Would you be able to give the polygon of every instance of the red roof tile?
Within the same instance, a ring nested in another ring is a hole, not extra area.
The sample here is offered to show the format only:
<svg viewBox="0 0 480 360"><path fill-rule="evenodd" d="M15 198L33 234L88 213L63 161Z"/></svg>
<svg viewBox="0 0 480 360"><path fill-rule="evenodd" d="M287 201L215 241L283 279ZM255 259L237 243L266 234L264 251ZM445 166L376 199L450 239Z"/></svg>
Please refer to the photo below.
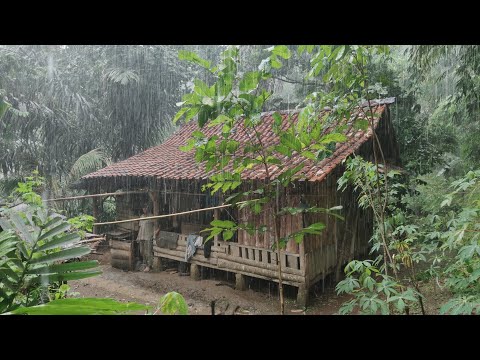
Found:
<svg viewBox="0 0 480 360"><path fill-rule="evenodd" d="M179 147L185 145L192 132L199 129L196 121L191 121L171 136L163 143L127 159L111 165L83 177L84 180L119 177L152 177L170 179L206 179L215 172L206 173L203 164L195 162L194 151L186 152L180 151ZM355 131L351 125L346 131L347 141L343 143L338 143L336 149L332 155L319 162L312 161L296 153L291 158L283 157L284 164L289 164L288 168L292 168L303 162L304 166L302 171L308 181L322 181L335 167L356 150L371 137L372 133L370 128L366 131L359 130ZM262 114L262 120L256 130L263 134L262 144L266 147L279 143L279 138L271 131L273 122L272 112ZM236 132L231 138L241 143L240 149L250 141L249 134L240 122L236 126ZM261 166L257 166L242 173L242 179L264 179L266 170ZM202 128L201 130L207 137L216 134L220 134L220 126ZM279 175L277 165L270 165L269 169L272 179ZM281 112L284 122L282 127L286 128L290 125L287 120L288 112ZM375 113L380 114L385 110L385 103L375 107ZM298 112L292 114L292 118L296 123ZM375 128L378 124L378 120L375 120Z"/></svg>

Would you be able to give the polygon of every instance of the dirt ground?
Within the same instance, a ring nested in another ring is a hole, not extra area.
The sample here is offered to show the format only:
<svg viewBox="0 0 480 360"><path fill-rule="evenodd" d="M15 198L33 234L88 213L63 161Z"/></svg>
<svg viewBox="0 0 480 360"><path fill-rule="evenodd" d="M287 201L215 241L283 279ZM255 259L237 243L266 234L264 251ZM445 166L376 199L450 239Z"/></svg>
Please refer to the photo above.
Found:
<svg viewBox="0 0 480 360"><path fill-rule="evenodd" d="M225 272L212 274L208 274L198 281L193 280L190 276L181 276L177 268L171 268L161 272L124 271L110 266L109 252L101 256L93 257L99 260L102 272L100 276L69 282L71 289L78 297L104 297L111 298L121 301L135 302L156 307L161 296L170 291L175 291L181 294L187 302L190 315L211 315L211 303L215 302L215 315L277 315L279 311L278 291L276 285L270 282L254 280L249 281L249 289L245 291L234 290L235 284L233 274L225 276ZM285 291L286 298L285 305L285 313L292 315L329 315L336 314L342 303L350 299L348 295L336 296L333 283L326 281L323 290L321 282L310 291L310 304L306 310L296 305L296 288L286 286ZM426 308L428 314L437 314L444 294L432 286L426 285L421 290L428 299Z"/></svg>
<svg viewBox="0 0 480 360"><path fill-rule="evenodd" d="M79 297L104 297L111 298L121 301L136 302L153 306L157 304L161 296L170 291L175 291L183 295L189 306L189 315L211 315L211 302L215 301L215 314L236 315L275 315L279 313L278 293L275 285L266 281L260 284L250 284L252 288L245 291L234 290L235 284L233 275L230 273L230 278L226 278L224 271L222 277L218 274L209 274L201 280L195 281L189 276L181 276L177 269L173 268L160 272L126 271L110 267L108 252L104 256L93 257L99 260L102 274L95 277L69 282L71 289ZM296 293L295 288L287 286L286 290L285 313L295 315L323 315L336 313L341 304L350 298L336 296L333 287L325 285L324 292L320 289L313 289L311 295L311 304L306 310L296 305Z"/></svg>

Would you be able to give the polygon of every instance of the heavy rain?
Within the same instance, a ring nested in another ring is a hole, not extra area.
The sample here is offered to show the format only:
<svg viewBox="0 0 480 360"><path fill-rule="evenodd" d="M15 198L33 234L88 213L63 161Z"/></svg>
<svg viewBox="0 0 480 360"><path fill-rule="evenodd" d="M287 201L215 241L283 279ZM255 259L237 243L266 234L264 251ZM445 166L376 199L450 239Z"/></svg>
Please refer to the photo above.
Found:
<svg viewBox="0 0 480 360"><path fill-rule="evenodd" d="M200 314L204 315L441 314L478 314L480 309L480 143L478 46L454 45L417 46L291 45L0 45L0 313L69 314L74 303L77 314Z"/></svg>

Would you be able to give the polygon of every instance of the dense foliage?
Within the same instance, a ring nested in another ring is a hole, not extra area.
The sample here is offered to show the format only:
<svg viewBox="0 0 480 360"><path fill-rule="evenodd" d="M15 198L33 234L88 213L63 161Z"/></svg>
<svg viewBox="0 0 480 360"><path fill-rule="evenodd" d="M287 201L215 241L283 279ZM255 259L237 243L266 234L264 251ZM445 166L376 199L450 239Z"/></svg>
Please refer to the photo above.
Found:
<svg viewBox="0 0 480 360"><path fill-rule="evenodd" d="M90 253L91 249L81 244L79 229L91 229L91 216L80 217L66 221L61 215L54 213L43 205L42 199L36 192L43 184L43 178L34 173L25 183L19 183L10 199L14 202L22 201L22 210L17 209L18 205L6 204L0 207L0 314L48 314L52 315L67 314L77 315L104 314L121 314L133 312L149 313L151 307L135 303L122 303L112 299L92 298L75 298L67 282L82 279L101 274L96 260L82 260L82 257ZM188 314L188 307L184 299L180 294L174 292L165 294L160 300L156 312L167 314Z"/></svg>
<svg viewBox="0 0 480 360"><path fill-rule="evenodd" d="M358 311L369 313L403 313L424 311L429 300L423 293L424 285L433 283L450 294L441 309L441 313L478 313L479 295L479 181L480 156L479 81L480 64L476 58L479 47L474 45L396 46L289 45L271 46L83 46L1 45L0 50L0 185L2 212L2 249L9 251L25 244L25 253L19 250L1 265L8 273L0 290L6 293L8 309L29 304L36 299L54 299L62 285L58 283L49 289L19 283L27 279L33 284L46 275L29 273L50 263L30 264L30 260L50 255L50 248L34 256L39 247L70 235L67 225L81 232L90 230L92 223L90 201L56 203L70 219L67 223L43 209L39 192L45 198L80 193L71 187L82 175L130 156L160 142L176 128L178 121L197 119L201 126L221 125L224 131L220 138L207 138L199 130L184 149L196 149L196 159L219 171L204 190L228 192L232 202L258 213L297 177L300 167L261 187L239 192L241 172L255 165L282 165L279 157L299 153L306 158L317 161L328 155L334 145L343 140L340 129L327 138L319 137L319 129L351 114L353 107L366 100L387 96L397 97L391 109L404 170L401 174L385 170L380 156L371 163L355 157L345 164L347 170L339 185L340 190L351 184L358 190L359 206L371 208L375 215L375 231L372 240L372 260L356 260L346 267L346 278L336 289L355 295L341 312ZM285 131L273 127L282 140L277 147L263 148L257 128L261 112L294 109L301 109L300 124ZM241 157L236 150L240 144L230 138L231 128L241 117L252 134L252 144ZM239 227L254 231L251 225L217 221L212 224L211 233L230 239ZM6 198L16 187L16 196L28 205L28 213L11 213L6 207ZM90 268L52 273L53 284L59 275L80 276L95 271ZM115 202L109 198L104 204L104 219L115 218ZM334 111L319 124L312 121L326 105ZM39 239L56 225L66 224L63 232ZM276 207L276 217L304 210ZM30 226L34 231L10 233L8 227ZM358 122L357 127L370 127L373 114L365 112L368 122ZM279 249L289 239L277 237ZM300 242L303 233L290 235ZM223 171L230 163L234 171ZM310 230L318 233L322 225ZM258 231L271 231L264 227Z"/></svg>

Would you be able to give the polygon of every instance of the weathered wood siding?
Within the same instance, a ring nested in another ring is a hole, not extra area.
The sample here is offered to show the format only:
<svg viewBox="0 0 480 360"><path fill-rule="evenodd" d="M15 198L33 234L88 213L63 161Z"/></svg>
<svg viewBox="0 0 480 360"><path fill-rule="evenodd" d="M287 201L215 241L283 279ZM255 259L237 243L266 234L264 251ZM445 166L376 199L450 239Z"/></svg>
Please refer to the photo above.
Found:
<svg viewBox="0 0 480 360"><path fill-rule="evenodd" d="M304 181L296 183L279 194L280 206L299 207L301 202L310 207L330 208L341 204L343 210L336 212L345 218L343 220L321 213L314 213L282 216L280 236L284 237L316 222L323 222L326 226L320 235L307 235L300 245L290 239L285 250L281 252L280 259L286 283L309 286L333 272L339 273L348 260L368 255L369 241L373 231L373 219L371 211L359 209L357 202L358 194L354 194L351 187L343 192L337 190L337 180L343 174L344 168L340 163L321 183ZM223 209L218 211L220 219L236 219L240 223L250 223L257 227L265 225L269 231L263 232L256 231L252 236L241 229L230 242L217 241L212 250L212 258L205 259L201 250L193 258L192 263L276 281L276 269L277 253L271 250L274 242L274 219L271 206L264 206L260 214L254 214L247 208L241 210ZM220 205L224 201L201 192L201 182L187 181L164 181L160 180L155 190L159 192L160 214L166 214ZM182 261L185 249L184 239L187 234L208 227L213 217L213 211L207 211L174 218L161 219L161 230L178 232L182 238L176 250L171 250L154 247L155 256L164 257ZM387 164L400 166L397 143L387 108L377 132ZM118 219L132 218L145 202L146 198L130 196L117 198ZM363 144L355 153L372 162L374 158L372 140ZM251 184L245 183L243 188L251 190ZM136 226L135 222L129 226Z"/></svg>
<svg viewBox="0 0 480 360"><path fill-rule="evenodd" d="M238 244L243 245L252 246L260 248L270 249L275 241L275 227L272 204L265 205L260 214L254 214L249 208L245 208L238 211L238 217L239 223L246 224L250 224L257 228L265 225L268 230L264 232L257 231L251 236L246 230L238 230ZM281 224L280 237L282 238L302 228L302 217L297 215L285 215L281 217ZM300 199L300 195L293 195L288 193L280 194L279 201L281 207L289 206L290 207L295 207L299 205ZM299 254L299 245L293 240L289 240L286 247L286 251Z"/></svg>

